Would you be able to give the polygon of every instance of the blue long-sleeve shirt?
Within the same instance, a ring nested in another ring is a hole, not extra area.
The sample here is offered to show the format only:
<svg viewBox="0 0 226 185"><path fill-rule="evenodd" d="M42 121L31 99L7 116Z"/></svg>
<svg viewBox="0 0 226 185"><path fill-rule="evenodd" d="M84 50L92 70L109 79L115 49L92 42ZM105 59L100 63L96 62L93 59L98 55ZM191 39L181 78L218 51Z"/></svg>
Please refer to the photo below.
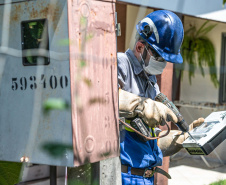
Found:
<svg viewBox="0 0 226 185"><path fill-rule="evenodd" d="M156 95L160 92L158 84L155 76L149 76L149 80L151 81L151 85L148 85L147 79L143 75L143 68L133 53L129 48L125 53L118 53L117 57L118 59L118 82L119 88L142 97L146 97L149 98L154 99ZM153 167L162 165L162 157L163 159L162 153L160 149L157 145L157 140L152 140L145 142L141 142L137 136L135 132L131 132L126 130L122 130L120 134L120 151L121 163L130 167L139 168L147 168L151 169ZM122 180L123 184L153 184L154 180L154 177L147 179L142 178L141 176L137 176L129 174L122 173ZM136 179L131 179L131 177L134 178Z"/></svg>

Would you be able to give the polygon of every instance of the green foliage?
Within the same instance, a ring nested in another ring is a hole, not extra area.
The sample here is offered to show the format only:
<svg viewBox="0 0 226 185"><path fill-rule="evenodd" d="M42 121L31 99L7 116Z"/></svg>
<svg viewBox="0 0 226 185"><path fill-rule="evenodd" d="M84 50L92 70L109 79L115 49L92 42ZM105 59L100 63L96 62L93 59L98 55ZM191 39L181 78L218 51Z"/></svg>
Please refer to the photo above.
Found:
<svg viewBox="0 0 226 185"><path fill-rule="evenodd" d="M62 157L63 157L67 149L68 150L73 150L73 147L74 146L70 145L59 143L55 142L57 143L49 142L51 143L47 143L43 144L42 149L46 152L51 156L55 158Z"/></svg>
<svg viewBox="0 0 226 185"><path fill-rule="evenodd" d="M226 0L223 0L223 7L226 2Z"/></svg>
<svg viewBox="0 0 226 185"><path fill-rule="evenodd" d="M80 23L83 27L84 26L86 25L88 20L87 19L86 17L82 16L80 18Z"/></svg>
<svg viewBox="0 0 226 185"><path fill-rule="evenodd" d="M226 180L220 180L219 181L209 184L211 185L226 185Z"/></svg>
<svg viewBox="0 0 226 185"><path fill-rule="evenodd" d="M87 185L87 183L82 182L84 181L76 180L69 180L68 183L68 185ZM92 185L99 185L99 182L93 182Z"/></svg>
<svg viewBox="0 0 226 185"><path fill-rule="evenodd" d="M58 41L58 45L61 46L68 46L70 42L70 40L68 39L62 39Z"/></svg>
<svg viewBox="0 0 226 185"><path fill-rule="evenodd" d="M44 111L55 110L64 110L69 108L69 104L64 100L60 98L50 98L44 102L43 105Z"/></svg>
<svg viewBox="0 0 226 185"><path fill-rule="evenodd" d="M42 36L44 28L45 20L41 21L27 22L23 23L23 33L24 45L24 49L34 49L39 48L42 40ZM27 58L26 56L28 63L32 64L36 64L37 62L37 56L29 56L29 54L28 52L27 54L28 55Z"/></svg>
<svg viewBox="0 0 226 185"><path fill-rule="evenodd" d="M90 33L86 36L86 41L87 41L91 40L94 36L94 34Z"/></svg>
<svg viewBox="0 0 226 185"><path fill-rule="evenodd" d="M82 68L86 66L86 61L83 59L81 59L80 64L81 69Z"/></svg>
<svg viewBox="0 0 226 185"><path fill-rule="evenodd" d="M0 185L11 185L15 184L19 182L20 172L21 171L22 163L7 162L1 161L0 162Z"/></svg>
<svg viewBox="0 0 226 185"><path fill-rule="evenodd" d="M191 85L191 80L195 73L196 67L198 66L201 71L202 76L204 77L205 75L204 71L203 66L208 66L209 68L209 72L211 79L211 80L215 87L218 87L219 83L217 79L217 75L215 63L215 51L214 47L212 43L205 35L213 29L216 25L217 24L207 26L207 25L209 21L206 21L197 31L195 26L193 26L185 32L184 39L182 46L182 56L185 63L186 61L189 65L189 80Z"/></svg>
<svg viewBox="0 0 226 185"><path fill-rule="evenodd" d="M92 169L92 165L91 163L87 163L87 164L81 166L75 167L68 167L68 185L98 185L98 183L92 182L91 177Z"/></svg>

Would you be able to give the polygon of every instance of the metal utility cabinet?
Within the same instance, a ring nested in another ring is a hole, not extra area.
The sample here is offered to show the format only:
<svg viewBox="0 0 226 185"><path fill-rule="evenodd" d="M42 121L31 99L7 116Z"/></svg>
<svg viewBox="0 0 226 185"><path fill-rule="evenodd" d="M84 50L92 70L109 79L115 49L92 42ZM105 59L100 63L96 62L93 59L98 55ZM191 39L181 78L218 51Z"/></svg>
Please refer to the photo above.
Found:
<svg viewBox="0 0 226 185"><path fill-rule="evenodd" d="M8 4L4 4L4 0L0 0L0 117L0 160L20 162L25 162L61 166L78 166L90 162L95 162L112 157L119 156L118 105L117 70L115 24L115 3L111 1L92 1L72 0L68 1L54 0L38 0L24 1L14 0ZM44 108L45 103L51 101L55 104L65 104L65 109L56 108L48 111ZM47 144L54 147L49 151L60 150L54 157L44 149Z"/></svg>

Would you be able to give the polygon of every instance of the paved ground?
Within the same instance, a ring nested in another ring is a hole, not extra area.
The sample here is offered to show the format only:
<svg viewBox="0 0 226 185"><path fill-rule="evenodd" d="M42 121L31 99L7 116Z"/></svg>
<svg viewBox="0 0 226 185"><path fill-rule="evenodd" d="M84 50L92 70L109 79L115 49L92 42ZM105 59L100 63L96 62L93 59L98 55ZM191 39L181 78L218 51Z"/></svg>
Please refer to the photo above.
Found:
<svg viewBox="0 0 226 185"><path fill-rule="evenodd" d="M226 164L222 164L222 162L217 159L209 159L206 157L204 157L204 161L200 156L191 156L185 152L181 152L171 157L170 163L169 174L171 175L172 179L168 181L168 185L208 185L213 182L224 179L226 179Z"/></svg>

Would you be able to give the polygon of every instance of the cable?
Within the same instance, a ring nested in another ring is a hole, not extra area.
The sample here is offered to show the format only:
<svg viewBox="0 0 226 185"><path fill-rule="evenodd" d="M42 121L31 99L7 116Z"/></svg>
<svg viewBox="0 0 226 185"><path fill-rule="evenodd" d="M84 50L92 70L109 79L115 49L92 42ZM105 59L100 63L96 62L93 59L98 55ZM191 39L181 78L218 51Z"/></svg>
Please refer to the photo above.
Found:
<svg viewBox="0 0 226 185"><path fill-rule="evenodd" d="M140 132L135 129L131 126L120 119L118 120L125 125L127 127L131 129L138 134L148 140L153 140L161 138L166 136L170 133L170 129L168 124L166 123L167 128L167 132L165 134L158 137L148 137L144 135Z"/></svg>

